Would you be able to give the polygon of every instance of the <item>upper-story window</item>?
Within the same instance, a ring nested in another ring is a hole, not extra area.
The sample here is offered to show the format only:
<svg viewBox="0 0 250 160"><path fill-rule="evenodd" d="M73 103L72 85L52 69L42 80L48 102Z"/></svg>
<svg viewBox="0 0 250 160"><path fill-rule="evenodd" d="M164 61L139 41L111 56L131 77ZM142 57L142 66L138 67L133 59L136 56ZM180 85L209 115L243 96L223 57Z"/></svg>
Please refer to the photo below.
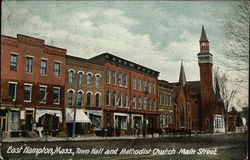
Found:
<svg viewBox="0 0 250 160"><path fill-rule="evenodd" d="M121 86L122 86L122 73L119 73L118 76L118 85Z"/></svg>
<svg viewBox="0 0 250 160"><path fill-rule="evenodd" d="M60 88L58 87L54 87L53 90L53 104L60 104Z"/></svg>
<svg viewBox="0 0 250 160"><path fill-rule="evenodd" d="M40 86L39 89L39 103L46 103L46 97L47 93L46 92L47 86Z"/></svg>
<svg viewBox="0 0 250 160"><path fill-rule="evenodd" d="M133 81L133 89L136 90L136 78L134 76Z"/></svg>
<svg viewBox="0 0 250 160"><path fill-rule="evenodd" d="M96 88L100 88L100 79L101 79L100 75L97 74L95 77L95 82Z"/></svg>
<svg viewBox="0 0 250 160"><path fill-rule="evenodd" d="M15 101L16 97L16 92L17 82L9 82L9 86L8 97L10 100Z"/></svg>
<svg viewBox="0 0 250 160"><path fill-rule="evenodd" d="M115 108L116 104L116 92L113 92L112 95L112 104Z"/></svg>
<svg viewBox="0 0 250 160"><path fill-rule="evenodd" d="M91 85L91 80L92 74L91 73L87 73L87 86L90 87Z"/></svg>
<svg viewBox="0 0 250 160"><path fill-rule="evenodd" d="M143 106L144 110L147 110L147 98L145 97L143 102Z"/></svg>
<svg viewBox="0 0 250 160"><path fill-rule="evenodd" d="M96 107L99 107L100 105L100 94L98 93L96 93L95 97Z"/></svg>
<svg viewBox="0 0 250 160"><path fill-rule="evenodd" d="M148 92L151 93L151 84L149 80L148 83Z"/></svg>
<svg viewBox="0 0 250 160"><path fill-rule="evenodd" d="M143 92L147 92L147 86L146 88L147 84L146 86L146 82L147 81L143 80Z"/></svg>
<svg viewBox="0 0 250 160"><path fill-rule="evenodd" d="M77 94L77 106L80 107L82 106L83 96L83 92L81 91L80 90Z"/></svg>
<svg viewBox="0 0 250 160"><path fill-rule="evenodd" d="M113 85L116 85L116 80L117 82L116 77L116 72L114 70L112 73L113 81Z"/></svg>
<svg viewBox="0 0 250 160"><path fill-rule="evenodd" d="M172 105L172 97L173 96L169 95L169 105Z"/></svg>
<svg viewBox="0 0 250 160"><path fill-rule="evenodd" d="M139 97L138 102L138 109L141 110L142 106L142 101L141 97Z"/></svg>
<svg viewBox="0 0 250 160"><path fill-rule="evenodd" d="M61 75L61 63L57 62L55 62L54 65L54 77L60 77Z"/></svg>
<svg viewBox="0 0 250 160"><path fill-rule="evenodd" d="M92 96L91 92L88 92L87 95L87 106L91 106L91 94Z"/></svg>
<svg viewBox="0 0 250 160"><path fill-rule="evenodd" d="M122 107L122 94L120 92L118 95L118 102L117 102L119 107Z"/></svg>
<svg viewBox="0 0 250 160"><path fill-rule="evenodd" d="M154 98L153 103L153 111L156 111L156 102Z"/></svg>
<svg viewBox="0 0 250 160"><path fill-rule="evenodd" d="M32 84L25 84L24 87L24 102L31 102L32 87Z"/></svg>
<svg viewBox="0 0 250 160"><path fill-rule="evenodd" d="M127 107L128 105L128 98L126 93L125 92L123 99L123 103L124 107Z"/></svg>
<svg viewBox="0 0 250 160"><path fill-rule="evenodd" d="M151 111L151 99L149 97L148 102L148 110Z"/></svg>
<svg viewBox="0 0 250 160"><path fill-rule="evenodd" d="M125 72L123 79L123 84L126 88L127 86L127 74Z"/></svg>
<svg viewBox="0 0 250 160"><path fill-rule="evenodd" d="M155 84L154 82L152 85L152 93L154 93L155 95L156 91Z"/></svg>
<svg viewBox="0 0 250 160"><path fill-rule="evenodd" d="M83 83L83 74L84 73L80 72L78 74L78 85L82 85Z"/></svg>
<svg viewBox="0 0 250 160"><path fill-rule="evenodd" d="M68 105L71 106L73 105L73 91L71 90L69 91L68 92Z"/></svg>
<svg viewBox="0 0 250 160"><path fill-rule="evenodd" d="M134 96L133 99L133 109L136 109L136 96Z"/></svg>
<svg viewBox="0 0 250 160"><path fill-rule="evenodd" d="M162 105L162 94L160 92L159 97L159 105Z"/></svg>
<svg viewBox="0 0 250 160"><path fill-rule="evenodd" d="M164 101L165 97L165 94L162 94L161 98L162 97L161 103L162 101L162 105L165 105L165 99Z"/></svg>
<svg viewBox="0 0 250 160"><path fill-rule="evenodd" d="M26 57L26 72L31 73L32 73L32 72L33 58L31 57Z"/></svg>
<svg viewBox="0 0 250 160"><path fill-rule="evenodd" d="M106 94L106 105L109 106L110 106L110 91L107 91Z"/></svg>
<svg viewBox="0 0 250 160"><path fill-rule="evenodd" d="M15 54L11 54L10 66L10 70L13 71L17 71L17 57L19 57Z"/></svg>
<svg viewBox="0 0 250 160"><path fill-rule="evenodd" d="M71 69L68 73L68 83L73 83L74 79L74 71L72 70Z"/></svg>
<svg viewBox="0 0 250 160"><path fill-rule="evenodd" d="M106 83L109 84L111 83L110 70L107 70L106 73Z"/></svg>
<svg viewBox="0 0 250 160"><path fill-rule="evenodd" d="M141 79L138 79L138 90L141 91Z"/></svg>
<svg viewBox="0 0 250 160"><path fill-rule="evenodd" d="M41 60L40 69L40 74L43 75L47 75L47 60L43 59Z"/></svg>

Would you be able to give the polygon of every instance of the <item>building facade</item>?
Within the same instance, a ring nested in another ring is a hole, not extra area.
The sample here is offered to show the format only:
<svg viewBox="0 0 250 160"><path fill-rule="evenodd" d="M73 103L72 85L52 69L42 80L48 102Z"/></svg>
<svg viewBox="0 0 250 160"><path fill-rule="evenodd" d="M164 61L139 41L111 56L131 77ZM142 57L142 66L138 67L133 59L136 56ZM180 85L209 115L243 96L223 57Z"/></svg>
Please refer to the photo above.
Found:
<svg viewBox="0 0 250 160"><path fill-rule="evenodd" d="M16 38L6 36L2 35L1 38L1 124L1 130L8 132L17 132L24 128L27 131L32 131L34 124L41 127L45 130L51 131L63 130L63 115L62 113L64 104L65 62L66 49L57 48L53 46L45 45L43 40L18 34Z"/></svg>
<svg viewBox="0 0 250 160"><path fill-rule="evenodd" d="M65 93L65 109L67 129L70 131L72 130L72 126L74 114L74 108L76 108L76 133L85 133L92 132L96 130L101 130L103 127L103 119L104 97L103 79L104 75L104 70L103 66L91 63L88 60L81 58L68 55L66 57L67 64L66 68Z"/></svg>
<svg viewBox="0 0 250 160"><path fill-rule="evenodd" d="M159 72L153 70L118 57L108 53L105 53L98 56L91 58L90 61L104 66L105 77L104 75L105 83L104 81L105 101L106 103L104 109L104 127L106 128L110 127L117 128L127 133L132 129L142 129L143 125L148 128L156 128L157 126L157 94L157 79Z"/></svg>
<svg viewBox="0 0 250 160"><path fill-rule="evenodd" d="M164 80L158 80L157 84L158 90L158 110L159 118L160 128L164 129L169 128L174 128L175 122L175 109L173 99L174 90L174 86L172 85L168 82Z"/></svg>

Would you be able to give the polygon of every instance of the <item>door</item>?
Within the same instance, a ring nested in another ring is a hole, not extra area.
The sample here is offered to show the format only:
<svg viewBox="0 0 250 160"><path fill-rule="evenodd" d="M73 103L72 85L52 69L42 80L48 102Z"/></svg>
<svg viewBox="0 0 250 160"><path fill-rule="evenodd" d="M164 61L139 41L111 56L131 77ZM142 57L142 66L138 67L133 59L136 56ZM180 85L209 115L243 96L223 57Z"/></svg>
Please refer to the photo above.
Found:
<svg viewBox="0 0 250 160"><path fill-rule="evenodd" d="M0 127L1 131L7 131L7 116L6 111L2 110L1 110L0 119Z"/></svg>
<svg viewBox="0 0 250 160"><path fill-rule="evenodd" d="M26 130L28 131L32 131L33 117L33 111L26 111Z"/></svg>

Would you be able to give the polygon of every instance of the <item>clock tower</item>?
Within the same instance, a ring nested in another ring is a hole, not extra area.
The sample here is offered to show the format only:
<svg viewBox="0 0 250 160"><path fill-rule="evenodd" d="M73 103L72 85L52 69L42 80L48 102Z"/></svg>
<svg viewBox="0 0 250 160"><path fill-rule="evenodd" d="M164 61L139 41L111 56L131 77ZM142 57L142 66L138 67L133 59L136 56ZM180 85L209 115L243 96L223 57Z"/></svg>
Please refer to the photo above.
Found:
<svg viewBox="0 0 250 160"><path fill-rule="evenodd" d="M209 51L209 42L207 38L204 26L202 26L201 36L199 41L200 45L200 51L198 54L198 62L200 70L200 83L201 103L201 128L206 131L211 130L213 127L213 81L212 72L213 60L213 56Z"/></svg>

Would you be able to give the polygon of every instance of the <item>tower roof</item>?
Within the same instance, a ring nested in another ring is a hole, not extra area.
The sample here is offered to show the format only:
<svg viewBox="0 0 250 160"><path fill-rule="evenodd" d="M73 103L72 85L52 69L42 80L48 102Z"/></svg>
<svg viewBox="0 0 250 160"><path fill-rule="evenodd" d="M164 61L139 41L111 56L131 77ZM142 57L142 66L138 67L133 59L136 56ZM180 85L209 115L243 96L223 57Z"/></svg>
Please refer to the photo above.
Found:
<svg viewBox="0 0 250 160"><path fill-rule="evenodd" d="M181 86L185 86L187 82L186 79L185 73L183 65L183 62L181 62L181 65L179 79L179 85Z"/></svg>
<svg viewBox="0 0 250 160"><path fill-rule="evenodd" d="M200 42L208 42L208 41L205 30L203 25L202 24L202 29L201 33Z"/></svg>

